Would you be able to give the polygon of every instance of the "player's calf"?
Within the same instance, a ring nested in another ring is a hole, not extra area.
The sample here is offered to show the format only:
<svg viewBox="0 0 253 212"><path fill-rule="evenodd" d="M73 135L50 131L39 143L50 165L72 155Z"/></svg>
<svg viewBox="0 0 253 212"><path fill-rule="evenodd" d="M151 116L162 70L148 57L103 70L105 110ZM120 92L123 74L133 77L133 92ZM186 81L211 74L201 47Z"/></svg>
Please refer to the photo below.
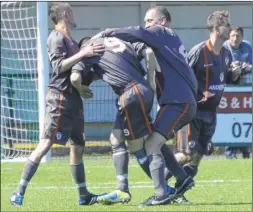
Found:
<svg viewBox="0 0 253 212"><path fill-rule="evenodd" d="M155 187L155 194L159 197L163 197L167 192L164 176L165 163L161 152L161 146L164 144L165 140L164 135L163 137L160 133L154 132L146 139L145 144L145 150L147 153L148 158L149 162L149 167L153 183Z"/></svg>
<svg viewBox="0 0 253 212"><path fill-rule="evenodd" d="M151 178L150 170L149 167L149 163L148 158L144 149L140 149L142 150L139 150L132 154L136 155L135 156L138 163L142 169L149 178Z"/></svg>
<svg viewBox="0 0 253 212"><path fill-rule="evenodd" d="M72 144L70 150L70 166L72 177L75 183L78 190L79 199L78 202L79 205L91 205L97 203L97 199L100 195L104 195L105 194L101 194L97 195L89 192L86 186L85 171L83 161L84 146L80 145L77 144L72 142Z"/></svg>
<svg viewBox="0 0 253 212"><path fill-rule="evenodd" d="M198 166L195 165L190 162L186 164L183 166L183 167L186 173L189 174L193 179L195 177L198 171Z"/></svg>
<svg viewBox="0 0 253 212"><path fill-rule="evenodd" d="M187 154L183 152L179 152L174 155L178 163L182 166L188 162L189 162L191 158L190 155ZM167 167L165 170L165 180L168 181L173 175L173 174ZM166 165L168 163L165 158ZM163 147L164 147L163 145L162 149L163 151Z"/></svg>
<svg viewBox="0 0 253 212"><path fill-rule="evenodd" d="M128 141L128 148L135 156L138 163L147 176L152 180L150 170L148 157L144 148L144 143L146 139L149 136L145 136L139 139ZM173 193L174 189L175 188L171 187L167 184L167 192L169 193ZM165 172L165 174L168 169L166 167Z"/></svg>
<svg viewBox="0 0 253 212"><path fill-rule="evenodd" d="M79 205L82 205L89 204L91 196L87 189L86 185L85 172L84 166L82 158L84 152L84 148L83 146L72 144L70 150L70 167L71 173L73 180L75 183L78 191L79 199Z"/></svg>
<svg viewBox="0 0 253 212"><path fill-rule="evenodd" d="M128 145L128 147L129 151L133 153L135 156L138 163L142 169L149 178L151 178L151 176L149 168L149 163L148 158L146 152L144 148L144 143L147 137L148 136L145 136L138 139L132 140L127 141Z"/></svg>
<svg viewBox="0 0 253 212"><path fill-rule="evenodd" d="M113 129L113 130L110 137L112 152L113 161L115 169L117 181L117 190L127 192L129 191L128 182L128 169L129 157L126 146L125 141L122 130Z"/></svg>
<svg viewBox="0 0 253 212"><path fill-rule="evenodd" d="M32 177L33 177L37 170L40 162L43 156L48 152L52 145L52 143L50 139L41 139L37 147L32 153L29 158L26 162L22 173L21 179L18 186L16 190L11 198L11 204L14 205L22 205L23 199L28 185Z"/></svg>
<svg viewBox="0 0 253 212"><path fill-rule="evenodd" d="M171 199L174 199L182 195L188 190L192 188L195 184L195 183L191 176L188 176L185 180L181 181L177 181L175 185L175 193L171 195Z"/></svg>

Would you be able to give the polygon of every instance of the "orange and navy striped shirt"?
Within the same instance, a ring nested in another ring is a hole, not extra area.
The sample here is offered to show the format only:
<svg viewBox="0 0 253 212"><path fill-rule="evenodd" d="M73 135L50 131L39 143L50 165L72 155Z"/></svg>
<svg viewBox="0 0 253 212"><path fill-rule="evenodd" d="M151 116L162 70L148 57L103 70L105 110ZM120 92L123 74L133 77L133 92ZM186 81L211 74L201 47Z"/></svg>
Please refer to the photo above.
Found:
<svg viewBox="0 0 253 212"><path fill-rule="evenodd" d="M215 54L212 47L210 40L206 40L196 45L189 51L188 56L188 60L189 64L193 69L195 73L198 83L198 90L197 94L198 110L205 111L216 111L216 109L219 104L224 91L224 89L227 83L232 83L231 74L229 70L232 61L232 57L230 52L226 49L223 46L218 54Z"/></svg>

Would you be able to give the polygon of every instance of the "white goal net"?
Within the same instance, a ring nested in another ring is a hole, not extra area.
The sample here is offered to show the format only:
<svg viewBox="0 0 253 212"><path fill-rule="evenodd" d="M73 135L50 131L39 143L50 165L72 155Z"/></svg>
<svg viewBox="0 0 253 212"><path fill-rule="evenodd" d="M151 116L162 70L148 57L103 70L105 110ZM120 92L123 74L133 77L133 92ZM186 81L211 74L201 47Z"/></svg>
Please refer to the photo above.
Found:
<svg viewBox="0 0 253 212"><path fill-rule="evenodd" d="M1 159L19 159L26 158L37 143L39 139L38 84L37 51L37 6L36 2L1 2Z"/></svg>

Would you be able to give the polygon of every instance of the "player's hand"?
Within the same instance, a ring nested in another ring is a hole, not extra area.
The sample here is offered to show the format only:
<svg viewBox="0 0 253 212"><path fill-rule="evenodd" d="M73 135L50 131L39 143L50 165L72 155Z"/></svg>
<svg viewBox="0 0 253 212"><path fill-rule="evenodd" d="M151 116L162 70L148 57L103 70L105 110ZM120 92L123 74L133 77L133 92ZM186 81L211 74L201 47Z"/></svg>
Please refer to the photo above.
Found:
<svg viewBox="0 0 253 212"><path fill-rule="evenodd" d="M235 61L231 63L231 66L240 66L241 65L240 61Z"/></svg>
<svg viewBox="0 0 253 212"><path fill-rule="evenodd" d="M204 97L199 101L197 102L200 103L207 101L207 99L212 97L216 95L215 94L208 91L206 91L202 93Z"/></svg>
<svg viewBox="0 0 253 212"><path fill-rule="evenodd" d="M81 48L81 50L80 51L84 58L85 57L90 57L100 55L104 53L105 49L105 48L104 44L93 44L89 45L85 47Z"/></svg>
<svg viewBox="0 0 253 212"><path fill-rule="evenodd" d="M239 64L237 60L236 62L233 62L230 64L229 71L233 72L237 70L241 69L240 62Z"/></svg>
<svg viewBox="0 0 253 212"><path fill-rule="evenodd" d="M234 81L238 80L237 79L241 74L241 70L242 70L240 66L233 63L232 63L230 67L230 71L232 72L232 80Z"/></svg>
<svg viewBox="0 0 253 212"><path fill-rule="evenodd" d="M250 71L249 67L249 63L244 62L243 61L242 66L241 68L246 71Z"/></svg>
<svg viewBox="0 0 253 212"><path fill-rule="evenodd" d="M248 63L244 62L242 64L242 69L247 68L248 67Z"/></svg>
<svg viewBox="0 0 253 212"><path fill-rule="evenodd" d="M82 85L80 88L79 92L81 96L82 97L86 99L89 99L93 97L93 93L91 89L88 88L90 87Z"/></svg>

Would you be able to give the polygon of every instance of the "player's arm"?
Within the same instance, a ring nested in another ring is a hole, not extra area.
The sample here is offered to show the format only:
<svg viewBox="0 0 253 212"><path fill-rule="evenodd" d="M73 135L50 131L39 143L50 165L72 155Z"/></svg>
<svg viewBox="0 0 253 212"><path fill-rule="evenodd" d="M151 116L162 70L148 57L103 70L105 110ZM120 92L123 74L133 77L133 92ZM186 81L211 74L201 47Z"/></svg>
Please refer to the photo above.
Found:
<svg viewBox="0 0 253 212"><path fill-rule="evenodd" d="M156 26L146 29L140 26L135 26L133 27L128 27L112 29L106 29L106 30L102 32L102 36L105 37L116 37L122 40L133 43L134 42L142 42L153 48L157 48L160 46L159 35L161 32L161 27L157 26Z"/></svg>
<svg viewBox="0 0 253 212"><path fill-rule="evenodd" d="M145 60L145 63L147 71L147 79L149 84L154 91L156 90L155 79L155 70L158 69L160 70L160 67L156 67L159 66L156 60L155 54L154 53L150 47L147 47L147 45L143 43L139 42L134 42L136 43L132 43L132 45L136 53L137 57L140 61L143 59Z"/></svg>
<svg viewBox="0 0 253 212"><path fill-rule="evenodd" d="M248 52L249 52L248 56L247 60L248 58L247 62L242 64L242 74L246 74L250 72L252 72L252 48L251 44L245 41L243 42L245 42L245 46L246 46Z"/></svg>
<svg viewBox="0 0 253 212"><path fill-rule="evenodd" d="M57 36L48 41L48 51L50 63L51 63L54 70L59 74L64 72L70 70L72 66L78 62L83 58L87 57L91 57L100 53L104 52L104 46L102 45L95 45L93 46L91 45L84 48L74 55L68 58L67 57L68 54L66 45L64 41L64 37L62 36Z"/></svg>
<svg viewBox="0 0 253 212"><path fill-rule="evenodd" d="M90 40L94 40L98 38L102 38L104 33L104 31L102 31L98 33L92 37L91 38Z"/></svg>
<svg viewBox="0 0 253 212"><path fill-rule="evenodd" d="M249 57L248 55L249 63L249 70L252 71L252 47L253 46L249 45Z"/></svg>
<svg viewBox="0 0 253 212"><path fill-rule="evenodd" d="M88 98L92 98L93 96L92 90L88 88L90 87L83 85L82 84L82 72L86 72L88 71L85 67L84 63L83 63L80 61L72 67L72 71L70 77L71 84L76 88L82 97L88 99Z"/></svg>
<svg viewBox="0 0 253 212"><path fill-rule="evenodd" d="M156 90L155 75L155 71L161 72L160 66L159 65L157 61L154 53L151 48L147 47L143 52L144 57L146 62L147 72L147 79L149 83L154 92Z"/></svg>
<svg viewBox="0 0 253 212"><path fill-rule="evenodd" d="M74 72L72 71L70 78L71 84L79 91L81 90L82 78L81 73L79 72Z"/></svg>
<svg viewBox="0 0 253 212"><path fill-rule="evenodd" d="M190 49L190 50L187 55L188 64L194 71L195 75L199 74L197 72L197 68L196 66L201 56L200 54L201 50L200 46L198 45L194 46Z"/></svg>
<svg viewBox="0 0 253 212"><path fill-rule="evenodd" d="M232 62L232 55L230 51L229 52L229 67L227 71L228 71L227 84L239 84L240 80L241 70L242 70L240 65L234 62Z"/></svg>

